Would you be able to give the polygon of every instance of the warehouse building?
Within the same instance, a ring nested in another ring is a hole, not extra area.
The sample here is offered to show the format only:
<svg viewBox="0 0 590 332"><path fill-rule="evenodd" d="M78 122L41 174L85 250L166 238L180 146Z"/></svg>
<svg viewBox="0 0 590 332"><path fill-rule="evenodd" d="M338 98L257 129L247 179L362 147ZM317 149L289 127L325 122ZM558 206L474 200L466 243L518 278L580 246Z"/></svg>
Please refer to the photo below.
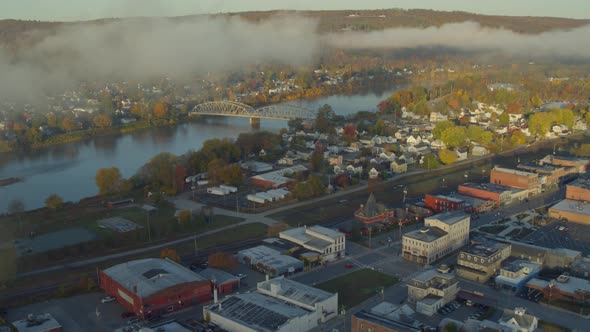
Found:
<svg viewBox="0 0 590 332"><path fill-rule="evenodd" d="M540 193L539 175L535 173L528 172L517 170L498 167L494 167L491 171L490 182L492 183L505 185L513 187L527 190L531 194L535 194Z"/></svg>
<svg viewBox="0 0 590 332"><path fill-rule="evenodd" d="M332 261L345 256L345 234L341 232L317 225L315 226L307 227L305 226L284 231L279 233L279 238L283 239L319 254L322 262Z"/></svg>
<svg viewBox="0 0 590 332"><path fill-rule="evenodd" d="M100 285L108 295L115 297L119 303L143 319L160 316L166 313L182 309L188 306L208 301L211 297L211 287L209 281L192 271L177 263L167 259L148 258L119 264L100 272Z"/></svg>
<svg viewBox="0 0 590 332"><path fill-rule="evenodd" d="M573 222L585 224L590 224L590 202L579 201L575 200L568 199L564 199L550 208L548 212L549 212L549 217L557 219L564 219Z"/></svg>
<svg viewBox="0 0 590 332"><path fill-rule="evenodd" d="M578 179L566 185L566 199L576 200L579 201L590 202L590 181L583 179Z"/></svg>
<svg viewBox="0 0 590 332"><path fill-rule="evenodd" d="M264 245L259 246L243 250L237 253L237 258L240 262L249 266L254 269L264 273L272 277L283 275L288 275L303 270L304 265L303 261L290 256L284 255L279 252Z"/></svg>
<svg viewBox="0 0 590 332"><path fill-rule="evenodd" d="M285 187L294 180L286 176L300 172L302 173L307 172L307 168L301 164L294 166L278 170L262 174L257 175L250 178L253 185L266 188L271 188L275 189Z"/></svg>
<svg viewBox="0 0 590 332"><path fill-rule="evenodd" d="M496 207L499 207L508 204L512 202L513 188L505 185L489 183L484 183L480 184L474 183L465 183L458 186L458 191L460 194L474 197L485 200L490 200L495 202Z"/></svg>
<svg viewBox="0 0 590 332"><path fill-rule="evenodd" d="M282 278L278 278L259 283L256 292L233 295L220 302L204 308L204 316L221 328L230 332L272 332L276 331L285 332L292 332L308 331L337 315L337 294L333 294L292 281Z"/></svg>

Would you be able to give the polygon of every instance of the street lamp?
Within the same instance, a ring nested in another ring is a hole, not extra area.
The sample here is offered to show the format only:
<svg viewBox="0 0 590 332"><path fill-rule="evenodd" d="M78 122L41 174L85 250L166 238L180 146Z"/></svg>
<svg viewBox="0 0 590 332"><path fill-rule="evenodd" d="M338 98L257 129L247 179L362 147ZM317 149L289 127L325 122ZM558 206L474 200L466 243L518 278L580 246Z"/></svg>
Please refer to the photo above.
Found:
<svg viewBox="0 0 590 332"><path fill-rule="evenodd" d="M442 188L446 188L446 186L445 181L446 181L444 177L442 179Z"/></svg>
<svg viewBox="0 0 590 332"><path fill-rule="evenodd" d="M482 180L486 179L485 178L486 169L485 171L485 169L482 169Z"/></svg>
<svg viewBox="0 0 590 332"><path fill-rule="evenodd" d="M468 175L469 177L467 170L464 174L465 181L467 182L468 178Z"/></svg>
<svg viewBox="0 0 590 332"><path fill-rule="evenodd" d="M403 203L405 203L407 194L408 192L407 186L405 186L403 190Z"/></svg>

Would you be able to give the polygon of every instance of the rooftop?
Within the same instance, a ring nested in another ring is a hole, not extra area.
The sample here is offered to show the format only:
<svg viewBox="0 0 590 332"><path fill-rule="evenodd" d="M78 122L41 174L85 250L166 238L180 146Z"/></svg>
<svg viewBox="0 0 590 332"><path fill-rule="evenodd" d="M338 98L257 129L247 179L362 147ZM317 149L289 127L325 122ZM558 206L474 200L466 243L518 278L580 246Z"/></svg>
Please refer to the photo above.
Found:
<svg viewBox="0 0 590 332"><path fill-rule="evenodd" d="M319 225L315 225L310 227L307 229L331 238L336 238L344 236L344 233L343 233L339 231L328 228Z"/></svg>
<svg viewBox="0 0 590 332"><path fill-rule="evenodd" d="M494 247L489 247L484 245L478 244L474 244L470 245L461 251L461 253L464 253L476 256L487 258L493 256L499 252L501 248L500 246Z"/></svg>
<svg viewBox="0 0 590 332"><path fill-rule="evenodd" d="M290 167L258 175L251 177L254 179L259 179L265 181L273 182L277 186L281 185L288 182L294 181L286 176L293 174L297 172L302 172L307 171L306 167L302 165L296 165L291 167Z"/></svg>
<svg viewBox="0 0 590 332"><path fill-rule="evenodd" d="M225 318L246 326L253 330L264 332L278 331L282 326L289 322L291 319L307 315L309 312L301 308L255 292L231 296L225 299L218 305L213 305L209 307L209 311Z"/></svg>
<svg viewBox="0 0 590 332"><path fill-rule="evenodd" d="M432 197L434 197L452 202L459 203L463 202L463 200L456 197L452 197L443 195L436 195Z"/></svg>
<svg viewBox="0 0 590 332"><path fill-rule="evenodd" d="M586 202L568 199L564 199L550 208L550 210L553 209L561 211L570 212L578 214L586 215L590 216L590 203Z"/></svg>
<svg viewBox="0 0 590 332"><path fill-rule="evenodd" d="M499 167L494 167L493 171L495 171L512 174L514 175L532 177L536 177L537 175L538 174L523 171L512 169L505 168Z"/></svg>
<svg viewBox="0 0 590 332"><path fill-rule="evenodd" d="M290 256L284 255L277 251L263 245L255 247L246 249L239 252L238 251L238 255L244 257L249 257L251 264L256 264L260 263L273 268L278 271L286 270L291 267L298 266L303 266L303 262L296 258Z"/></svg>
<svg viewBox="0 0 590 332"><path fill-rule="evenodd" d="M534 321L535 318L536 317L525 313L524 309L520 308L515 310L504 309L500 322L507 322L513 318L519 326L523 328L530 328Z"/></svg>
<svg viewBox="0 0 590 332"><path fill-rule="evenodd" d="M104 270L103 272L114 280L128 289L134 291L139 297L146 297L160 291L180 284L198 281L205 281L205 279L189 269L182 266L168 259L149 258L147 259L137 260L119 264Z"/></svg>
<svg viewBox="0 0 590 332"><path fill-rule="evenodd" d="M39 332L50 331L55 329L59 329L62 327L57 320L55 320L51 314L47 313L39 315L30 315L25 319L12 322L15 328L20 332Z"/></svg>
<svg viewBox="0 0 590 332"><path fill-rule="evenodd" d="M590 282L584 279L567 276L561 276L556 280L550 281L534 278L527 283L540 288L545 288L552 284L553 286L561 290L570 294L575 294L576 291L583 291L590 292Z"/></svg>
<svg viewBox="0 0 590 332"><path fill-rule="evenodd" d="M386 317L373 313L368 312L363 310L353 314L358 319L370 322L375 324L381 326L388 328L395 331L406 332L410 332L419 331L420 329L410 324L405 323Z"/></svg>
<svg viewBox="0 0 590 332"><path fill-rule="evenodd" d="M239 278L225 271L213 268L208 268L198 273L202 276L202 277L208 280L215 282L216 285L220 285L225 283L227 282L239 280Z"/></svg>
<svg viewBox="0 0 590 332"><path fill-rule="evenodd" d="M370 218L381 215L389 210L381 203L377 203L373 193L371 193L365 205L361 205L361 208L355 213L359 216L367 218Z"/></svg>
<svg viewBox="0 0 590 332"><path fill-rule="evenodd" d="M316 304L334 296L334 294L315 288L306 285L292 280L281 277L261 282L257 284L258 290L262 290L273 293L273 295L284 297L292 300L312 307Z"/></svg>
<svg viewBox="0 0 590 332"><path fill-rule="evenodd" d="M317 249L321 250L328 247L332 244L331 242L318 237L313 235L309 233L305 227L300 227L292 229L280 232L280 236L284 236L293 239L313 248L317 248Z"/></svg>
<svg viewBox="0 0 590 332"><path fill-rule="evenodd" d="M183 326L177 322L175 321L168 321L170 322L165 322L160 324L154 325L149 327L149 329L143 328L141 331L142 332L146 329L146 332L152 332L150 331L157 332L189 332L193 331Z"/></svg>
<svg viewBox="0 0 590 332"><path fill-rule="evenodd" d="M432 242L442 237L447 235L448 233L444 231L437 227L430 227L425 229L417 230L405 234L402 236L414 239L424 242Z"/></svg>
<svg viewBox="0 0 590 332"><path fill-rule="evenodd" d="M454 278L454 275L449 273L442 273L435 269L431 269L426 271L425 271L415 276L411 281L415 281L419 282L426 283L438 277L439 278L450 279Z"/></svg>
<svg viewBox="0 0 590 332"><path fill-rule="evenodd" d="M590 190L590 180L587 180L579 178L572 182L567 184L567 186L571 186L581 188L586 190Z"/></svg>
<svg viewBox="0 0 590 332"><path fill-rule="evenodd" d="M505 185L489 183L481 183L483 184L475 183L465 183L460 186L491 192L500 194L508 191L512 192L513 188Z"/></svg>
<svg viewBox="0 0 590 332"><path fill-rule="evenodd" d="M558 169L560 169L563 167L557 167L550 164L543 164L541 165L536 163L530 162L526 163L525 163L517 165L517 168L528 171L543 173L549 173L553 172Z"/></svg>
<svg viewBox="0 0 590 332"><path fill-rule="evenodd" d="M451 212L446 212L432 216L426 218L425 222L431 220L437 220L447 224L451 225L464 220L470 216L465 213L466 212L460 211L449 211Z"/></svg>

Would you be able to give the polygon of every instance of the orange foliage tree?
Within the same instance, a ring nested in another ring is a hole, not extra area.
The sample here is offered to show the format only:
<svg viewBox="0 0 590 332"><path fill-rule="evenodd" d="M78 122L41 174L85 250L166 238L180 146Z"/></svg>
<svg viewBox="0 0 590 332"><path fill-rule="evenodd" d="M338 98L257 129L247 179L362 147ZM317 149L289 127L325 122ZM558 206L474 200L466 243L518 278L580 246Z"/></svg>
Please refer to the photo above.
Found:
<svg viewBox="0 0 590 332"><path fill-rule="evenodd" d="M169 248L165 248L167 249L163 249L160 254L160 258L164 259L166 258L176 262L180 262L180 258L175 249Z"/></svg>
<svg viewBox="0 0 590 332"><path fill-rule="evenodd" d="M237 261L231 254L222 252L219 252L211 254L208 257L208 266L214 268L226 269L235 267L236 266L238 262Z"/></svg>

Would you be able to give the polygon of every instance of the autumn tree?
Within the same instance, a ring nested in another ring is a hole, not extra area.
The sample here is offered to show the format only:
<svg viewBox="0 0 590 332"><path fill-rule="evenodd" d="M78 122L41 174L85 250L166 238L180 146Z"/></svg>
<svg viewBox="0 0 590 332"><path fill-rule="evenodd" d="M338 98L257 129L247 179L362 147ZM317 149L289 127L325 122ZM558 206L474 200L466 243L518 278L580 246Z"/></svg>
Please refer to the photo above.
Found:
<svg viewBox="0 0 590 332"><path fill-rule="evenodd" d="M186 224L191 221L192 217L192 212L189 210L182 210L178 213L177 217L178 221L183 224Z"/></svg>
<svg viewBox="0 0 590 332"><path fill-rule="evenodd" d="M180 262L180 258L175 249L169 248L164 248L160 253L160 258L165 259L169 259L175 262Z"/></svg>
<svg viewBox="0 0 590 332"><path fill-rule="evenodd" d="M526 143L526 136L523 132L519 130L516 130L511 134L510 139L511 143L514 145L521 145Z"/></svg>
<svg viewBox="0 0 590 332"><path fill-rule="evenodd" d="M432 153L429 153L425 155L424 156L420 163L420 167L424 169L430 170L431 169L435 169L441 166L439 161L436 156Z"/></svg>
<svg viewBox="0 0 590 332"><path fill-rule="evenodd" d="M326 104L319 108L317 114L315 123L315 127L319 132L324 133L334 133L335 129L333 126L332 122L336 115L331 106Z"/></svg>
<svg viewBox="0 0 590 332"><path fill-rule="evenodd" d="M125 184L119 169L115 167L109 168L100 168L97 172L95 177L95 181L101 195L107 196L117 194L122 192L124 188Z"/></svg>
<svg viewBox="0 0 590 332"><path fill-rule="evenodd" d="M324 158L323 153L322 153L318 151L315 151L311 154L310 159L310 167L311 171L316 172L318 172L322 170L324 165Z"/></svg>
<svg viewBox="0 0 590 332"><path fill-rule="evenodd" d="M446 120L448 121L441 121L436 123L434 128L432 132L433 136L438 139L441 139L442 135L443 132L447 129L455 126L453 122Z"/></svg>
<svg viewBox="0 0 590 332"><path fill-rule="evenodd" d="M62 127L66 132L70 132L76 129L77 127L77 123L73 118L68 116L69 117L65 117L62 121Z"/></svg>
<svg viewBox="0 0 590 332"><path fill-rule="evenodd" d="M438 152L438 155L440 159L440 161L446 165L452 164L456 162L458 158L456 153L453 151L447 149L443 149Z"/></svg>
<svg viewBox="0 0 590 332"><path fill-rule="evenodd" d="M554 118L552 114L547 112L537 112L530 116L528 120L528 127L532 134L541 136L541 137L548 133L551 129L552 125L554 121Z"/></svg>
<svg viewBox="0 0 590 332"><path fill-rule="evenodd" d="M159 189L166 191L175 192L177 180L177 168L180 163L179 159L174 155L166 151L155 156L142 167L138 172L137 177L146 185L152 188Z"/></svg>
<svg viewBox="0 0 590 332"><path fill-rule="evenodd" d="M350 143L351 142L355 140L357 135L356 130L357 130L355 125L350 123L348 124L346 124L343 128L343 136L346 141Z"/></svg>
<svg viewBox="0 0 590 332"><path fill-rule="evenodd" d="M234 186L238 186L242 184L243 180L242 171L239 165L234 163L234 164L224 166L219 175L220 180L225 184Z"/></svg>
<svg viewBox="0 0 590 332"><path fill-rule="evenodd" d="M59 195L55 194L52 194L47 197L45 201L45 205L48 209L52 210L56 210L62 207L63 205L63 200Z"/></svg>
<svg viewBox="0 0 590 332"><path fill-rule="evenodd" d="M208 266L212 268L225 269L230 269L235 267L238 263L237 261L231 254L223 252L219 252L208 255Z"/></svg>
<svg viewBox="0 0 590 332"><path fill-rule="evenodd" d="M103 114L98 114L93 118L93 122L95 126L99 128L103 128L103 129L111 126L112 124L111 118Z"/></svg>
<svg viewBox="0 0 590 332"><path fill-rule="evenodd" d="M449 147L458 147L465 146L467 137L465 127L459 126L454 126L448 128L443 131L440 139Z"/></svg>
<svg viewBox="0 0 590 332"><path fill-rule="evenodd" d="M509 123L510 118L508 112L503 112L498 118L498 125L503 126L507 126Z"/></svg>
<svg viewBox="0 0 590 332"><path fill-rule="evenodd" d="M152 112L154 116L155 117L161 119L168 117L169 113L169 107L167 103L163 102L159 102L154 105Z"/></svg>

